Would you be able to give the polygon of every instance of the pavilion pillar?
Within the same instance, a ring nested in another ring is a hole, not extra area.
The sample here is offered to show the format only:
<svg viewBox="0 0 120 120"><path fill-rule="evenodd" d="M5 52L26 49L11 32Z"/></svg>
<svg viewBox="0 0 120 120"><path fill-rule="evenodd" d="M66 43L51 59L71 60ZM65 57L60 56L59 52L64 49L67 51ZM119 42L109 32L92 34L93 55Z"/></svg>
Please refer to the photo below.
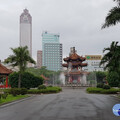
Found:
<svg viewBox="0 0 120 120"><path fill-rule="evenodd" d="M8 76L6 76L6 88L8 88Z"/></svg>

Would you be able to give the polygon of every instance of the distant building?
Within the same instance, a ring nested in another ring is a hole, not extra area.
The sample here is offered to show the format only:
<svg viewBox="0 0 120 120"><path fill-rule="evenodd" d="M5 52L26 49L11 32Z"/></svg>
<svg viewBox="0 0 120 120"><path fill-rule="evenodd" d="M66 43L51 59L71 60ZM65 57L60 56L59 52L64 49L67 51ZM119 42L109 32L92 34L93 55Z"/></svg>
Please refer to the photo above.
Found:
<svg viewBox="0 0 120 120"><path fill-rule="evenodd" d="M88 64L88 66L84 68L84 70L89 71L104 71L104 68L103 70L104 66L102 65L103 66L99 66L100 62L102 58L102 55L85 55L86 61Z"/></svg>
<svg viewBox="0 0 120 120"><path fill-rule="evenodd" d="M32 57L32 19L31 15L30 15L28 10L26 9L24 9L22 14L20 16L20 46L27 46L31 57Z"/></svg>
<svg viewBox="0 0 120 120"><path fill-rule="evenodd" d="M43 51L39 50L37 52L37 68L41 68L42 66L42 52Z"/></svg>
<svg viewBox="0 0 120 120"><path fill-rule="evenodd" d="M77 53L77 50L75 50L75 47L71 47L70 50L69 56L73 54L73 53Z"/></svg>
<svg viewBox="0 0 120 120"><path fill-rule="evenodd" d="M20 16L20 46L25 47L23 46L27 46L29 51L30 56L32 57L32 19L31 15L30 15L28 10L26 9L24 9L22 14ZM30 63L28 63L28 67L32 67L32 64Z"/></svg>
<svg viewBox="0 0 120 120"><path fill-rule="evenodd" d="M48 70L50 70L57 71L62 69L62 44L59 43L59 36L58 34L54 34L46 32L45 31L42 35L42 52L43 50L42 59L42 66L46 66Z"/></svg>
<svg viewBox="0 0 120 120"><path fill-rule="evenodd" d="M45 43L44 46L44 63L48 70L50 70L57 71L62 69L62 44L58 43Z"/></svg>

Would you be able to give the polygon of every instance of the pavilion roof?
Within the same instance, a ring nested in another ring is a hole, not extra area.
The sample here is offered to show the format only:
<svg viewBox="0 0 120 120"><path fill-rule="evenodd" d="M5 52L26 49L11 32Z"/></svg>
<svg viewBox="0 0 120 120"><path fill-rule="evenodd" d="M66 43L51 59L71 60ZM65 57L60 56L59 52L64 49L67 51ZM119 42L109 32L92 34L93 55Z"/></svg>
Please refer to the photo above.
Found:
<svg viewBox="0 0 120 120"><path fill-rule="evenodd" d="M11 69L8 69L0 63L0 74L5 75L7 75L13 72Z"/></svg>
<svg viewBox="0 0 120 120"><path fill-rule="evenodd" d="M83 67L87 66L87 63L77 62L77 61L73 63L71 62L72 67L73 66L79 66ZM69 67L69 64L67 62L66 64L62 64L63 67Z"/></svg>
<svg viewBox="0 0 120 120"><path fill-rule="evenodd" d="M78 60L81 61L85 61L86 59L87 58L77 55L79 54L74 53L72 54L68 57L64 58L64 61L68 61L73 60L74 61Z"/></svg>

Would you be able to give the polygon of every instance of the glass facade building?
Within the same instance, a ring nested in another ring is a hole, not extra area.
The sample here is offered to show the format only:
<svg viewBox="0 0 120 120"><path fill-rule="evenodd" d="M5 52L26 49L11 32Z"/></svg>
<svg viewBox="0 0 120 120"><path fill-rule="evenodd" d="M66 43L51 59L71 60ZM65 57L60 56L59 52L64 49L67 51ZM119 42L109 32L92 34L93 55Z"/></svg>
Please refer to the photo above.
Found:
<svg viewBox="0 0 120 120"><path fill-rule="evenodd" d="M62 69L62 44L59 43L59 36L58 34L54 34L46 32L45 31L42 35L42 48L43 52L42 57L42 66L46 66L48 70L50 70L57 71Z"/></svg>

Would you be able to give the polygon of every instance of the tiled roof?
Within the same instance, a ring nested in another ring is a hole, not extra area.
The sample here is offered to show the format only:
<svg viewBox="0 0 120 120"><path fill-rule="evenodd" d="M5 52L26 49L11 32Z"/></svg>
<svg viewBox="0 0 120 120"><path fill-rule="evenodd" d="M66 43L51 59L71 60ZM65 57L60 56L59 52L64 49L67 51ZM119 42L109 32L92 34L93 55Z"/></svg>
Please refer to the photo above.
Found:
<svg viewBox="0 0 120 120"><path fill-rule="evenodd" d="M13 72L12 70L8 69L0 63L0 74L7 74L7 75Z"/></svg>
<svg viewBox="0 0 120 120"><path fill-rule="evenodd" d="M77 62L73 63L71 61L71 65L74 66L79 66L83 67L87 66L87 63L83 63L75 61ZM66 64L62 64L63 67L68 67L70 65Z"/></svg>
<svg viewBox="0 0 120 120"><path fill-rule="evenodd" d="M70 55L70 56L63 59L64 61L68 61L72 60L75 61L73 60L85 61L86 59L87 58L77 55L79 54L74 53Z"/></svg>

